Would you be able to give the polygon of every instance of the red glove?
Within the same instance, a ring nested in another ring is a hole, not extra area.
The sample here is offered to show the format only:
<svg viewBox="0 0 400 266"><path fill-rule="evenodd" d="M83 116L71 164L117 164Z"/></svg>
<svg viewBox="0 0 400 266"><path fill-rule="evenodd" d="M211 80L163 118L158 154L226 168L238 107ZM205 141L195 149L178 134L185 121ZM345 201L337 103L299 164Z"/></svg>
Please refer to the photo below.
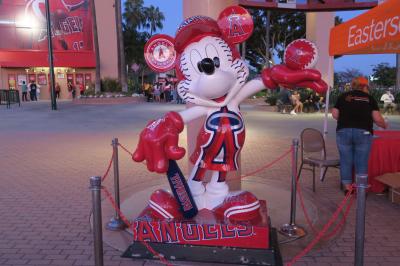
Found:
<svg viewBox="0 0 400 266"><path fill-rule="evenodd" d="M280 81L277 83L296 84L305 81L316 81L321 79L321 75L318 71L313 69L297 70L293 70L284 65L276 65L272 67L271 72L271 77L275 82Z"/></svg>
<svg viewBox="0 0 400 266"><path fill-rule="evenodd" d="M262 70L261 77L264 84L268 89L276 89L278 88L278 84L273 81L271 75L271 68L267 68Z"/></svg>
<svg viewBox="0 0 400 266"><path fill-rule="evenodd" d="M185 149L178 146L178 139L179 133L183 131L184 123L180 115L175 112L168 112L165 117L151 122L147 125L145 129L141 132L138 145L132 157L133 161L140 162L146 160L148 170L152 172L165 173L168 168L168 159L179 160L185 155Z"/></svg>
<svg viewBox="0 0 400 266"><path fill-rule="evenodd" d="M261 75L264 84L267 88L272 89L276 89L279 85L289 89L293 89L297 87L305 87L310 88L319 93L325 93L327 89L327 85L321 78L320 72L314 69L294 70L289 68L285 65L276 65L271 68L263 70Z"/></svg>

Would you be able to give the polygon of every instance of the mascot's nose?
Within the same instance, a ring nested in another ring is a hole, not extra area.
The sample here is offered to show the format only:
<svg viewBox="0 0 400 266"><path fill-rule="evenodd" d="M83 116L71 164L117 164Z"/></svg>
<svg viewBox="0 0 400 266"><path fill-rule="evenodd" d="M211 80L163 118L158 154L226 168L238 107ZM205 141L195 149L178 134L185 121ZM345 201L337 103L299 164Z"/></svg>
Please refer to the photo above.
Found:
<svg viewBox="0 0 400 266"><path fill-rule="evenodd" d="M215 64L213 60L209 58L205 58L198 62L198 68L200 72L203 72L208 75L212 75L215 71Z"/></svg>

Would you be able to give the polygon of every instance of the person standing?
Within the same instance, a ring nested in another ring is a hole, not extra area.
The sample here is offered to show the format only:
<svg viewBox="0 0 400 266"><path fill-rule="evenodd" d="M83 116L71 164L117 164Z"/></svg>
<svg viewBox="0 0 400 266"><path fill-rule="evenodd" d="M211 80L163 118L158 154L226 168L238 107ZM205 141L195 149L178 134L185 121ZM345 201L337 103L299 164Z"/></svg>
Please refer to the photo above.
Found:
<svg viewBox="0 0 400 266"><path fill-rule="evenodd" d="M393 109L394 111L396 109L396 105L394 102L395 99L394 98L393 94L391 94L390 90L387 90L382 96L380 100L384 102L384 114L393 113Z"/></svg>
<svg viewBox="0 0 400 266"><path fill-rule="evenodd" d="M165 86L164 88L164 92L165 102L169 102L171 101L170 97L171 99L171 84L167 81Z"/></svg>
<svg viewBox="0 0 400 266"><path fill-rule="evenodd" d="M294 107L292 111L289 113L292 115L297 115L297 113L302 113L303 111L303 104L300 99L300 95L298 91L294 91L292 95L291 96L292 103Z"/></svg>
<svg viewBox="0 0 400 266"><path fill-rule="evenodd" d="M22 101L28 101L27 97L28 87L29 86L27 86L25 81L22 81L21 89L22 95Z"/></svg>
<svg viewBox="0 0 400 266"><path fill-rule="evenodd" d="M80 84L79 86L80 96L83 96L85 91L85 88L83 84Z"/></svg>
<svg viewBox="0 0 400 266"><path fill-rule="evenodd" d="M37 86L35 82L36 81L32 81L29 88L30 90L30 100L33 101L37 101Z"/></svg>
<svg viewBox="0 0 400 266"><path fill-rule="evenodd" d="M55 88L56 98L59 99L60 97L61 88L58 82L57 81Z"/></svg>
<svg viewBox="0 0 400 266"><path fill-rule="evenodd" d="M363 77L358 77L353 80L351 86L351 90L340 95L332 111L333 118L337 120L336 139L340 157L340 167L341 181L344 186L346 194L351 188L353 172L352 170L354 165L356 175L367 175L368 171L368 162L373 133L373 123L382 128L387 128L388 125L380 113L377 102L373 97L369 95L369 91L368 80Z"/></svg>
<svg viewBox="0 0 400 266"><path fill-rule="evenodd" d="M161 85L160 85L156 83L155 82L153 89L154 98L155 102L161 102Z"/></svg>

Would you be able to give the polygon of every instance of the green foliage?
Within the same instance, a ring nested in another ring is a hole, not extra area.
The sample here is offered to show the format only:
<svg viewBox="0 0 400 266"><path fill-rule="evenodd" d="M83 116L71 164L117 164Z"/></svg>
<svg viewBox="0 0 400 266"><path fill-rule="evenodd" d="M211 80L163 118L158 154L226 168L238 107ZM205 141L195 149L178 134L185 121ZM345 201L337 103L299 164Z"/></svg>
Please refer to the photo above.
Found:
<svg viewBox="0 0 400 266"><path fill-rule="evenodd" d="M351 83L352 80L357 77L364 76L365 76L360 70L353 68L347 68L346 70L335 73L334 78L335 82L335 86L337 83L339 86L343 86L346 83Z"/></svg>
<svg viewBox="0 0 400 266"><path fill-rule="evenodd" d="M121 86L117 79L107 78L105 78L101 80L101 92L121 92L122 90Z"/></svg>
<svg viewBox="0 0 400 266"><path fill-rule="evenodd" d="M84 95L87 96L91 95L95 95L95 89L93 88L88 88L90 89L86 89L84 92Z"/></svg>
<svg viewBox="0 0 400 266"><path fill-rule="evenodd" d="M378 103L379 104L383 103L380 100L382 96L385 92L386 91L378 88L370 88L369 93ZM330 91L330 106L333 106L336 102L338 98L343 92L342 92L337 89L334 89ZM395 103L400 103L400 92L394 93L393 92L395 99Z"/></svg>
<svg viewBox="0 0 400 266"><path fill-rule="evenodd" d="M278 98L278 94L277 92L273 92L268 95L267 96L265 102L269 104L271 106L275 106L277 103Z"/></svg>
<svg viewBox="0 0 400 266"><path fill-rule="evenodd" d="M393 96L395 97L395 101L393 101L397 104L400 104L400 92L398 92Z"/></svg>
<svg viewBox="0 0 400 266"><path fill-rule="evenodd" d="M124 6L123 18L124 18L123 32L125 49L126 63L130 65L134 63L140 65L143 69L145 65L143 54L145 42L151 37L152 33L158 29L162 29L165 18L163 14L158 7L150 6L145 8L143 0L126 0ZM146 31L150 29L150 32Z"/></svg>
<svg viewBox="0 0 400 266"><path fill-rule="evenodd" d="M141 94L143 92L141 87L141 83L137 80L133 79L129 79L128 82L128 91L130 94L134 93Z"/></svg>
<svg viewBox="0 0 400 266"><path fill-rule="evenodd" d="M387 63L381 63L379 64L374 66L373 71L374 83L380 86L387 87L385 88L390 87L395 85L396 81L396 67L392 67Z"/></svg>

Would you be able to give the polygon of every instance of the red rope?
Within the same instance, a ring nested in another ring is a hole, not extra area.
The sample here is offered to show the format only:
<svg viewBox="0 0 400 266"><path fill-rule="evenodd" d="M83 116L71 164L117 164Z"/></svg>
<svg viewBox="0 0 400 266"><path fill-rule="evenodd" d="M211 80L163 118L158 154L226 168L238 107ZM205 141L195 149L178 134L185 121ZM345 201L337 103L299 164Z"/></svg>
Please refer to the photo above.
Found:
<svg viewBox="0 0 400 266"><path fill-rule="evenodd" d="M308 246L295 256L291 261L286 264L286 266L290 266L292 265L298 260L307 254L321 239L330 227L337 219L340 213L350 197L352 197L352 193L351 193L353 189L352 188L349 192L339 205L338 209L336 210L330 219L325 225L323 228Z"/></svg>
<svg viewBox="0 0 400 266"><path fill-rule="evenodd" d="M105 173L102 177L101 181L103 182L106 178L108 175L112 165L114 157L114 149L111 157L111 158L109 162L108 167Z"/></svg>
<svg viewBox="0 0 400 266"><path fill-rule="evenodd" d="M332 232L325 237L325 240L327 240L333 237L338 231L345 223L350 210L354 202L355 198L356 197L351 197L350 202L347 206L344 214L342 219L340 223L338 223L334 229L333 228Z"/></svg>
<svg viewBox="0 0 400 266"><path fill-rule="evenodd" d="M134 154L130 152L127 148L122 145L123 144L118 143L119 146L126 152L131 156Z"/></svg>
<svg viewBox="0 0 400 266"><path fill-rule="evenodd" d="M118 212L119 216L125 224L131 228L133 234L134 232L134 227L133 229L134 224L130 222L118 207L112 195L107 189L106 187L102 187L103 191L105 192L106 196L110 201L110 202L115 210ZM161 254L157 252L145 241L142 240L144 239L139 239L140 243L144 245L154 256L158 257L163 264L167 265L171 265Z"/></svg>
<svg viewBox="0 0 400 266"><path fill-rule="evenodd" d="M311 221L311 220L305 207L303 196L301 192L301 186L299 186L299 178L297 178L297 194L299 198L302 209L307 223L314 233L317 234L319 233L319 230L316 229Z"/></svg>
<svg viewBox="0 0 400 266"><path fill-rule="evenodd" d="M280 156L271 162L260 168L254 171L241 176L241 178L245 178L245 177L253 175L274 165L274 164L278 162L287 156L291 151L291 149L290 149L284 153Z"/></svg>

